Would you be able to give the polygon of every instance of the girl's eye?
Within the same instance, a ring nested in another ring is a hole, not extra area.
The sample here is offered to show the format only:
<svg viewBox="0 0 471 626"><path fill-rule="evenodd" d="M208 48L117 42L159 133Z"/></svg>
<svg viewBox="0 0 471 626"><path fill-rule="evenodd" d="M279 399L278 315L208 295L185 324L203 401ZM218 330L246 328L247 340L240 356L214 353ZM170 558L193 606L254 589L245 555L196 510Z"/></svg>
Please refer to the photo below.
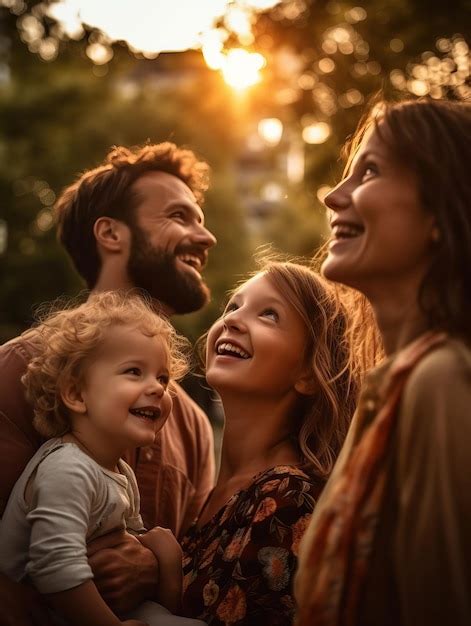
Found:
<svg viewBox="0 0 471 626"><path fill-rule="evenodd" d="M223 312L223 317L229 313L233 311L237 310L238 306L233 302L229 302L225 308Z"/></svg>
<svg viewBox="0 0 471 626"><path fill-rule="evenodd" d="M135 367L131 367L133 368L128 368L125 372L125 374L129 374L135 376L140 376L141 372L139 368Z"/></svg>
<svg viewBox="0 0 471 626"><path fill-rule="evenodd" d="M266 309L262 312L262 316L267 317L275 321L277 321L279 320L279 316L277 312L273 309L269 308L267 309Z"/></svg>

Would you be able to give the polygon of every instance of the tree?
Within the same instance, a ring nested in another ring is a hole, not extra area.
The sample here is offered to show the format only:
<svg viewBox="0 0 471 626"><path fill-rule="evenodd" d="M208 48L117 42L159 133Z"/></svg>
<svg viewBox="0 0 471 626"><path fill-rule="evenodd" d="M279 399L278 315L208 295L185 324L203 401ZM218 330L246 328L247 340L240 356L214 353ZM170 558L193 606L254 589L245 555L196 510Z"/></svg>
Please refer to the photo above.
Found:
<svg viewBox="0 0 471 626"><path fill-rule="evenodd" d="M2 287L0 293L0 335L5 339L30 323L32 304L78 290L80 284L54 239L51 216L53 197L80 171L100 161L111 144L133 144L170 139L195 149L212 164L214 187L206 203L207 222L221 243L212 253L207 275L214 294L214 303L204 311L181 320L181 329L194 338L215 318L220 301L237 276L253 266L251 254L256 244L268 241L293 254L311 255L322 241L325 225L321 207L322 193L340 177L339 147L353 130L371 95L381 89L387 94L469 97L469 47L464 35L470 32L471 0L455 0L444 5L432 0L374 0L361 4L354 0L282 0L270 12L249 15L253 22L253 41L237 32L227 33L226 48L241 45L264 54L267 60L262 82L247 92L245 98L230 91L218 73L208 71L199 52L160 55L154 60L131 54L123 42L112 43L104 34L88 27L78 41L67 39L56 22L44 13L45 1L0 0L1 35L0 52L5 57L0 69L0 135L2 217L8 224L8 247L2 258ZM254 152L247 146L260 118L279 117L285 128L284 139L276 146ZM286 157L292 145L303 145L305 180L291 181L286 174ZM253 198L260 215L254 220L248 215ZM264 201L264 195L274 196L279 199ZM229 29L223 19L219 28Z"/></svg>
<svg viewBox="0 0 471 626"><path fill-rule="evenodd" d="M114 48L114 56L105 69L95 65L85 55L87 40L62 42L60 54L50 63L29 51L20 39L15 16L1 8L3 40L9 47L7 62L10 76L3 84L0 94L0 142L3 163L0 174L0 191L2 199L2 217L8 226L8 246L2 257L2 274L0 296L0 336L4 341L31 323L31 306L66 293L76 293L82 286L54 237L52 206L57 195L80 172L98 163L113 144L133 145L168 140L191 147L212 164L214 188L208 195L205 209L209 226L224 245L213 253L207 274L214 296L214 303L203 314L194 316L184 324L185 331L195 338L215 316L217 304L235 277L247 267L249 256L241 212L234 190L230 184L230 155L238 139L226 91L217 89L221 79L205 67L199 55L189 54L175 65L175 58L168 54L155 61L132 58L124 47L118 44Z"/></svg>

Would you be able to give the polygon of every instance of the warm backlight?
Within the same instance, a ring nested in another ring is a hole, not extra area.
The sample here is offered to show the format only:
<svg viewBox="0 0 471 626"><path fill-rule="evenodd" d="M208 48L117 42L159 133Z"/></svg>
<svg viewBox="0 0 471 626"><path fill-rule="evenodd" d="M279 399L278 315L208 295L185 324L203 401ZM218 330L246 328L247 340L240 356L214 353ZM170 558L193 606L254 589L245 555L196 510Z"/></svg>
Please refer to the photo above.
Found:
<svg viewBox="0 0 471 626"><path fill-rule="evenodd" d="M247 88L257 83L261 80L261 76L260 71L264 66L266 62L264 57L258 53L252 53L242 49L231 49L226 55L221 67L223 76L226 83L235 89L242 90Z"/></svg>

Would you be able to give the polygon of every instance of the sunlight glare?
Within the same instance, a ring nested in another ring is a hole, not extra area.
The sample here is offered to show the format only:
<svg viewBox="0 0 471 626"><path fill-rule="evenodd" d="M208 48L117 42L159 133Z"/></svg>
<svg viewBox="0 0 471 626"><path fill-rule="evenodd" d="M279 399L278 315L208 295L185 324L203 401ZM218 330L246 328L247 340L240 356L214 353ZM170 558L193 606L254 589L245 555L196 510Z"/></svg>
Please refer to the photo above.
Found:
<svg viewBox="0 0 471 626"><path fill-rule="evenodd" d="M48 15L59 22L62 31L71 39L79 39L83 36L84 32L79 16L79 8L71 3L61 2L56 2L48 6L47 13Z"/></svg>
<svg viewBox="0 0 471 626"><path fill-rule="evenodd" d="M264 11L272 8L279 4L280 4L281 0L245 0L244 4L248 7L260 11Z"/></svg>
<svg viewBox="0 0 471 626"><path fill-rule="evenodd" d="M92 0L54 0L47 8L48 16L57 20L63 32L70 37L78 37L82 24L99 30L104 34L99 41L90 40L86 53L96 65L107 64L113 54L111 44L115 41L125 41L133 52L140 52L147 58L154 58L161 52L174 52L201 48L206 63L210 69L221 71L226 83L237 90L243 90L261 81L260 70L267 64L264 55L241 48L225 49L225 43L231 32L239 36L239 45L247 46L253 42L252 28L255 12L265 11L279 4L280 0L172 0L172 10L168 10L165 2L152 0L114 0L112 12L108 3ZM226 28L215 27L223 17Z"/></svg>
<svg viewBox="0 0 471 626"><path fill-rule="evenodd" d="M258 53L251 53L243 49L234 48L229 51L225 57L222 67L222 72L225 82L236 90L243 90L257 83L261 80L260 70L265 66L266 62L264 57Z"/></svg>
<svg viewBox="0 0 471 626"><path fill-rule="evenodd" d="M331 133L330 125L324 122L317 122L306 126L303 130L302 135L303 139L306 143L313 144L320 144L325 142L329 137Z"/></svg>
<svg viewBox="0 0 471 626"><path fill-rule="evenodd" d="M283 132L283 125L281 121L277 118L265 118L260 121L258 125L258 133L268 145L275 146L280 142Z"/></svg>
<svg viewBox="0 0 471 626"><path fill-rule="evenodd" d="M249 13L241 8L235 7L230 7L224 19L224 23L228 29L236 33L240 37L246 37L252 35L252 24Z"/></svg>
<svg viewBox="0 0 471 626"><path fill-rule="evenodd" d="M227 32L220 29L214 29L204 34L202 41L202 51L206 64L210 69L217 70L221 69L224 61L223 49L224 41L227 36Z"/></svg>

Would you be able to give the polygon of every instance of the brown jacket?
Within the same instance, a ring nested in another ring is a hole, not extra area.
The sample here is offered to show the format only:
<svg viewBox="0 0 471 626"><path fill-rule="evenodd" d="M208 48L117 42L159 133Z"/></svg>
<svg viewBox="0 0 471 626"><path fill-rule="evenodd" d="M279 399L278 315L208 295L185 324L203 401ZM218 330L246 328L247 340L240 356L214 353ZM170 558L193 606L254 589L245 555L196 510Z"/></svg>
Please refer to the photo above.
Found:
<svg viewBox="0 0 471 626"><path fill-rule="evenodd" d="M182 535L199 512L214 484L214 463L212 430L207 417L179 386L177 394L173 399L173 410L157 441L151 446L139 449L127 455L126 459L135 471L141 495L141 513L147 529L157 525L169 528L178 536ZM42 442L41 438L32 426L32 408L26 401L21 378L31 357L31 347L23 338L16 338L0 347L0 515L2 515L12 488L27 463Z"/></svg>

